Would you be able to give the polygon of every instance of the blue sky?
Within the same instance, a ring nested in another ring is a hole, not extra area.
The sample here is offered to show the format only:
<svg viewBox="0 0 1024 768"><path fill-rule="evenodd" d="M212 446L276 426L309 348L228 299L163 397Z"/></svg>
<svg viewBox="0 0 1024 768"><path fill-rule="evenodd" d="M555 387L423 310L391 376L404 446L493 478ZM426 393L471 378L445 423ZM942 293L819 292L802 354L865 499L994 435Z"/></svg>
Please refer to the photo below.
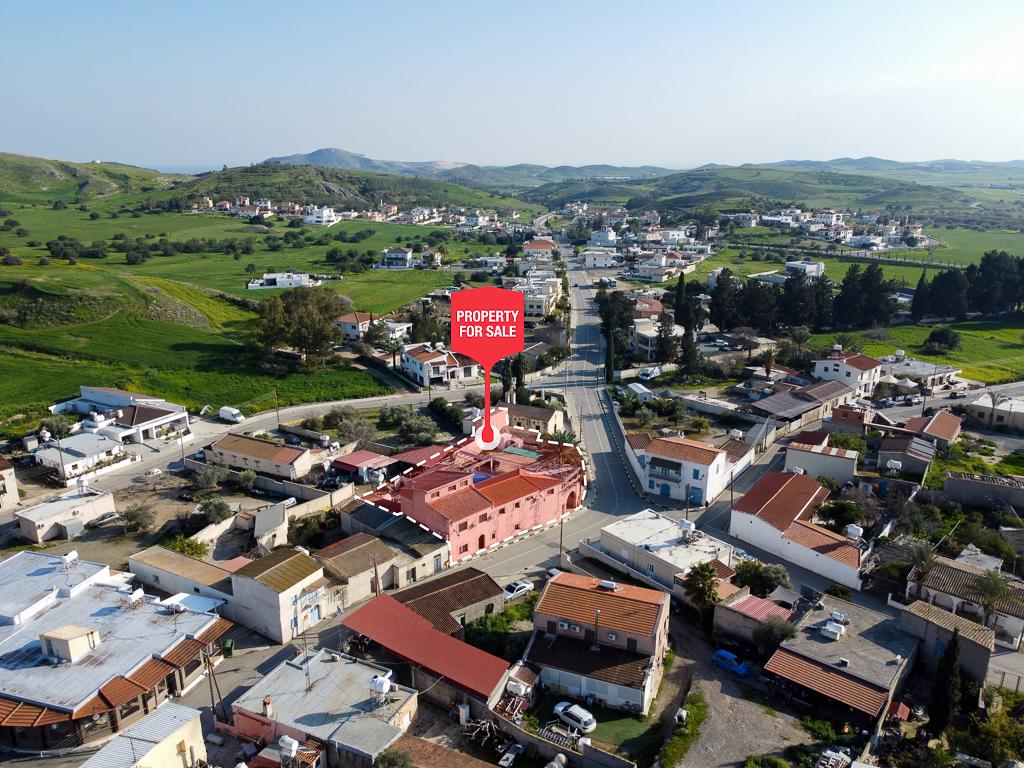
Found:
<svg viewBox="0 0 1024 768"><path fill-rule="evenodd" d="M515 162L653 164L682 168L709 162L730 163L872 155L904 160L945 158L998 160L1024 157L1024 50L1015 38L1024 24L1024 3L975 2L608 2L331 2L296 5L280 2L9 2L0 18L0 71L4 71L0 150L72 160L104 159L161 167L220 167L332 145L378 158L507 164Z"/></svg>

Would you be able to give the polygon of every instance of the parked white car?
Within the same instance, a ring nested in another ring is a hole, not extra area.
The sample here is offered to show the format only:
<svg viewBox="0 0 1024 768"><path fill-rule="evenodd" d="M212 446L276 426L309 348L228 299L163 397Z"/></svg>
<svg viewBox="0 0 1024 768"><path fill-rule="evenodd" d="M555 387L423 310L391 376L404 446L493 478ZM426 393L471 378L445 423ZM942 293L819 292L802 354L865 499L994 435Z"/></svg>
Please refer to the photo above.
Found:
<svg viewBox="0 0 1024 768"><path fill-rule="evenodd" d="M148 470L143 474L147 478L154 478L162 474L162 470L158 468L153 468Z"/></svg>
<svg viewBox="0 0 1024 768"><path fill-rule="evenodd" d="M504 602L512 601L524 596L535 589L534 584L527 580L516 580L507 585L504 590Z"/></svg>
<svg viewBox="0 0 1024 768"><path fill-rule="evenodd" d="M554 715L560 719L563 723L578 730L582 733L587 734L593 732L597 726L596 720L590 712L578 705L570 702L561 702L556 704L553 710Z"/></svg>

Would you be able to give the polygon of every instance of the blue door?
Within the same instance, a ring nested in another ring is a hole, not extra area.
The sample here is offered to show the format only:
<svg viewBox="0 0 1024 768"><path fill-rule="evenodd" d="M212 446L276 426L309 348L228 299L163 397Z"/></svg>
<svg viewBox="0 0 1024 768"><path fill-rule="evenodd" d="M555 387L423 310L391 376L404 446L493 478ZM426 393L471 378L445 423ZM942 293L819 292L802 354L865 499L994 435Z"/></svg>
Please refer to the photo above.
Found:
<svg viewBox="0 0 1024 768"><path fill-rule="evenodd" d="M689 504L692 506L698 506L702 504L702 489L698 488L691 488L690 491Z"/></svg>
<svg viewBox="0 0 1024 768"><path fill-rule="evenodd" d="M661 495L666 497L670 496L670 488L668 484L661 484Z"/></svg>
<svg viewBox="0 0 1024 768"><path fill-rule="evenodd" d="M320 622L321 618L321 608L319 604L317 604L311 609L310 614L310 624L315 624Z"/></svg>

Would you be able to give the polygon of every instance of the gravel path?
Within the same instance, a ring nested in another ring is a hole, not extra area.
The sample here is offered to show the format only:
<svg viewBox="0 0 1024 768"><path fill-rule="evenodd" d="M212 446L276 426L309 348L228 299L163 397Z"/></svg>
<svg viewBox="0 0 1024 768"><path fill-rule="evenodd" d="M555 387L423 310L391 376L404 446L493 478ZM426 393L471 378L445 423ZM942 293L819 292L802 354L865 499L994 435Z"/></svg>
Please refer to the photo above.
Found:
<svg viewBox="0 0 1024 768"><path fill-rule="evenodd" d="M794 717L744 697L746 691L734 678L709 663L714 647L692 626L673 616L671 629L680 656L693 661L693 682L691 691L700 692L708 703L708 714L699 736L678 768L721 768L740 765L749 755L779 754L789 745L807 743L813 741Z"/></svg>

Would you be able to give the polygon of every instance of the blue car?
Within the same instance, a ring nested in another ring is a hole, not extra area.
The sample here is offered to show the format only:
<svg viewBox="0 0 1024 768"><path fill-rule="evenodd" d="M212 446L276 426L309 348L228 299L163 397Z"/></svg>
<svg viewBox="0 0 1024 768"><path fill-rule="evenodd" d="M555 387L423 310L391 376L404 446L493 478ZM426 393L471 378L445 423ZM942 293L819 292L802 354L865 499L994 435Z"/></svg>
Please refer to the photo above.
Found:
<svg viewBox="0 0 1024 768"><path fill-rule="evenodd" d="M742 661L734 654L729 651L723 649L719 649L713 654L712 663L716 666L739 678L745 678L749 676L751 672L751 666L746 662Z"/></svg>

